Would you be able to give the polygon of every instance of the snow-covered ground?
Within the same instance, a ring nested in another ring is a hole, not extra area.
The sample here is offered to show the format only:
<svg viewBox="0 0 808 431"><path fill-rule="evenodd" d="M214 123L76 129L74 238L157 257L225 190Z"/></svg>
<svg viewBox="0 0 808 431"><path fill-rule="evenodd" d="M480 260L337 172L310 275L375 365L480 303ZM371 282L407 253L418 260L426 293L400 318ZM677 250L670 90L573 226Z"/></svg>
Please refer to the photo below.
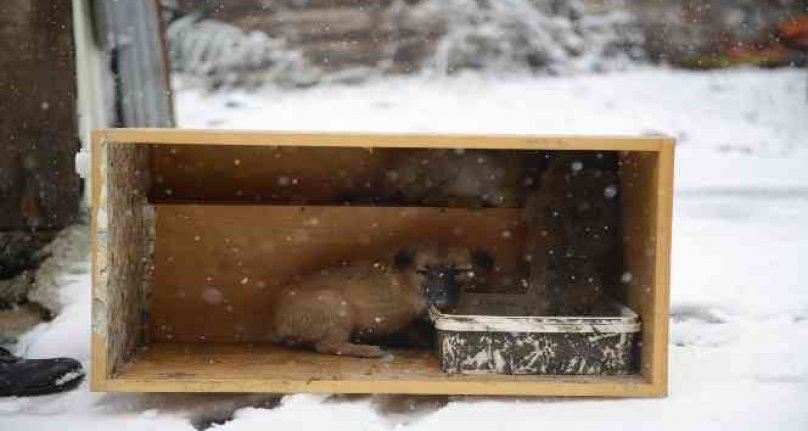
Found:
<svg viewBox="0 0 808 431"><path fill-rule="evenodd" d="M673 257L670 395L667 399L615 400L529 399L287 396L278 400L268 396L90 394L85 383L78 390L62 395L23 399L0 399L0 429L139 429L184 430L235 411L234 419L214 428L225 430L292 429L407 429L415 430L539 428L600 429L748 429L807 430L808 422L808 290L800 276L808 276L801 259L808 254L808 106L805 70L739 70L695 73L653 68L624 73L557 78L515 77L393 78L352 86L330 86L294 91L262 90L256 93L207 94L178 82L177 111L181 127L297 130L510 133L669 134L678 137ZM89 360L89 280L86 260L64 275L64 311L54 322L34 328L17 346L19 352L31 356L67 355Z"/></svg>

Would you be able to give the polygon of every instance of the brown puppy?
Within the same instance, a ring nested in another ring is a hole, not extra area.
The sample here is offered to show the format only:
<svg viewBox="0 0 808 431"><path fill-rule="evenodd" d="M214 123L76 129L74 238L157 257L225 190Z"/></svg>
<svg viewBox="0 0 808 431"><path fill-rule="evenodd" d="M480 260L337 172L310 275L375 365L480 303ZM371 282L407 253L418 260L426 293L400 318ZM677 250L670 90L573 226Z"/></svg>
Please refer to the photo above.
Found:
<svg viewBox="0 0 808 431"><path fill-rule="evenodd" d="M381 357L384 351L376 345L353 343L357 340L362 343L377 342L388 336L406 328L421 317L431 303L441 309L449 308L456 302L460 285L472 277L475 270L481 271L491 267L491 258L483 253L474 253L462 248L435 246L423 246L402 249L390 263L361 262L322 271L304 278L280 290L273 306L272 336L274 341L288 346L312 348L321 353L360 357Z"/></svg>

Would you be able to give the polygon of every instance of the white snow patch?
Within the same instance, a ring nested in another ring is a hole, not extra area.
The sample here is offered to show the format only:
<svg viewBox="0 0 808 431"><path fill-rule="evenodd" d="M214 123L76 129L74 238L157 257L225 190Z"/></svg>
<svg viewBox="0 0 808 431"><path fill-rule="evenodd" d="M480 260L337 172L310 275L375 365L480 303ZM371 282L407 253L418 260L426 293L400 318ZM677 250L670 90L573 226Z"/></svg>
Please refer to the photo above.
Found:
<svg viewBox="0 0 808 431"><path fill-rule="evenodd" d="M83 376L85 372L81 371L71 371L56 379L53 383L57 386L61 386Z"/></svg>

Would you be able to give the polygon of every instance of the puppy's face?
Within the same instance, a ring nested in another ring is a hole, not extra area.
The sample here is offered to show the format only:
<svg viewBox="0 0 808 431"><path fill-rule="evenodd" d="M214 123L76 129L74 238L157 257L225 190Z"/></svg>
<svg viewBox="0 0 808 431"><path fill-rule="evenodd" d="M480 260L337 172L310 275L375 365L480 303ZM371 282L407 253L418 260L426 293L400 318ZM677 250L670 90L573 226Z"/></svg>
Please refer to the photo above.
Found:
<svg viewBox="0 0 808 431"><path fill-rule="evenodd" d="M395 267L402 271L410 271L415 281L429 304L433 305L442 310L452 307L457 303L460 289L462 285L473 277L475 271L489 270L493 265L493 258L485 252L473 251L465 248L436 246L422 246L418 247L409 247L402 250L395 257Z"/></svg>

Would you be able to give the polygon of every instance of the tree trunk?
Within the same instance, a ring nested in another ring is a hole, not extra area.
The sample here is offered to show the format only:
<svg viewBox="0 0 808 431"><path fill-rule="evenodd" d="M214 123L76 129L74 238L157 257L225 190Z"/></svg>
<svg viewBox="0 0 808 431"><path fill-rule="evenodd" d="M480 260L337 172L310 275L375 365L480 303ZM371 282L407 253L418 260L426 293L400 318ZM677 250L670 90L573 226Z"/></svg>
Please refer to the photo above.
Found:
<svg viewBox="0 0 808 431"><path fill-rule="evenodd" d="M0 144L0 231L21 230L57 230L73 222L77 214L80 194L80 181L74 170L74 157L79 148L76 118L74 68L71 29L70 2L43 0L4 0L0 9L0 73L0 129L3 135Z"/></svg>
<svg viewBox="0 0 808 431"><path fill-rule="evenodd" d="M4 277L36 264L35 251L58 230L74 222L78 214L81 184L74 168L74 157L80 146L77 133L73 47L72 43L70 2L45 0L3 0L0 4L0 135L0 272Z"/></svg>

